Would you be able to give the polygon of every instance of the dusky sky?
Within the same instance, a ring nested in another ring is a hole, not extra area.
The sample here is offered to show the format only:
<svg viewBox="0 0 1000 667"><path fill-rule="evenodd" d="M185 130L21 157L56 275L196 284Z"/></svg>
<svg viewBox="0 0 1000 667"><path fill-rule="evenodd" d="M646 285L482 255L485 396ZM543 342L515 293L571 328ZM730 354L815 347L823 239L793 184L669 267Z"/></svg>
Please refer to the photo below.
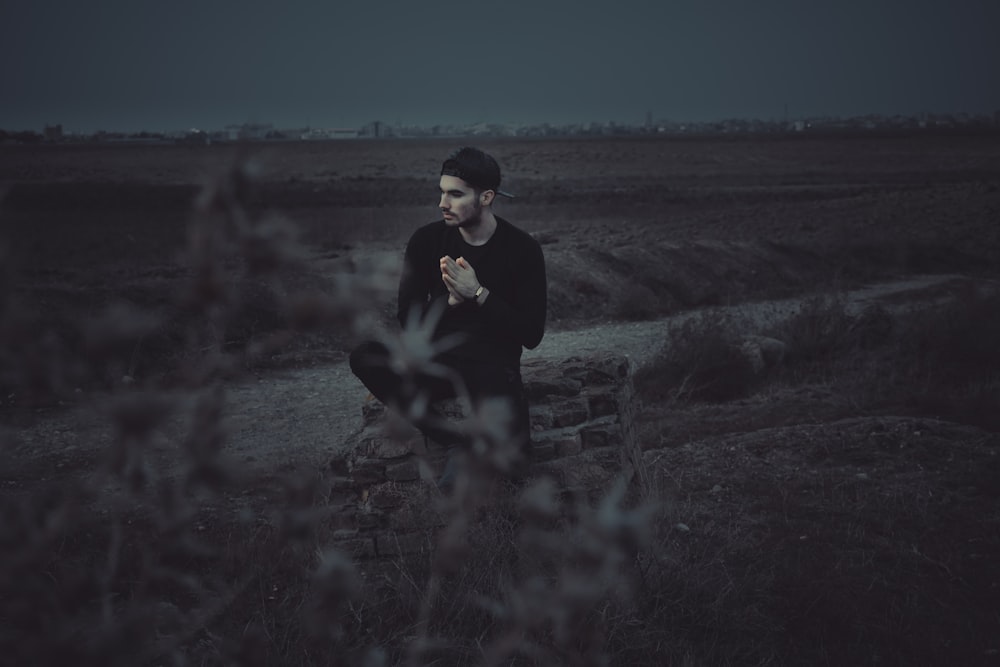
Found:
<svg viewBox="0 0 1000 667"><path fill-rule="evenodd" d="M0 128L19 131L61 122L66 131L219 129L230 123L268 122L280 127L353 127L376 119L390 124L642 122L649 111L655 119L690 121L735 118L784 119L824 115L947 113L992 113L1000 109L1000 3L996 0L649 0L510 0L485 3L455 0L326 2L241 0L6 0L0 7Z"/></svg>

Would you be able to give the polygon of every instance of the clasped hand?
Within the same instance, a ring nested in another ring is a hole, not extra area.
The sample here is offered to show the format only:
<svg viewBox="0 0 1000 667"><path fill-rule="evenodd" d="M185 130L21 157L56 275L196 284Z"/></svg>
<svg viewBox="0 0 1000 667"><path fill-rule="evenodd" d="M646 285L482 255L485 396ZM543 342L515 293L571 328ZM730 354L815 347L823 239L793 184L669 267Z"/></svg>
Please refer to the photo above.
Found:
<svg viewBox="0 0 1000 667"><path fill-rule="evenodd" d="M440 259L440 266L442 279L449 292L448 305L454 306L474 297L476 290L480 287L475 270L462 256L455 260L449 256L445 256Z"/></svg>

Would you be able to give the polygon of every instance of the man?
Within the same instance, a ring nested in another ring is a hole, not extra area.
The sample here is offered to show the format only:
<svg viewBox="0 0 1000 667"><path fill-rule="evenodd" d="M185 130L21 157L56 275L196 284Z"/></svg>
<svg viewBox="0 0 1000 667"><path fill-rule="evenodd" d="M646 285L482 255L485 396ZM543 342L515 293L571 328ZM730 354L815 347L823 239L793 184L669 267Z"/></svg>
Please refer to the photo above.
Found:
<svg viewBox="0 0 1000 667"><path fill-rule="evenodd" d="M520 371L521 350L535 348L544 336L547 302L545 265L541 248L536 240L492 211L496 196L511 196L500 190L501 174L497 161L479 149L466 147L455 152L443 163L439 182L442 219L418 228L406 246L403 271L398 290L397 318L407 334L431 323L436 353L432 363L417 368L397 358L380 342L367 342L352 352L350 360L352 371L378 399L408 415L432 441L449 448L467 446L466 438L435 409L434 402L444 398L467 395L475 408L484 406L489 399L503 399L511 410L507 432L524 462L530 449L530 424ZM439 484L446 487L451 481L448 471Z"/></svg>

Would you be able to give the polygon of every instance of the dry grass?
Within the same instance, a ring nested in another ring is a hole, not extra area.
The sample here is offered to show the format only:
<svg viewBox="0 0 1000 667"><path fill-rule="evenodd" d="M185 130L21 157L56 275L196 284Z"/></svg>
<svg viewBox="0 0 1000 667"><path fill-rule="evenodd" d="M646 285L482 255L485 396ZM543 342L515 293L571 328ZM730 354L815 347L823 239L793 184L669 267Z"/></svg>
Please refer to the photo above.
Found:
<svg viewBox="0 0 1000 667"><path fill-rule="evenodd" d="M881 307L854 313L837 293L806 300L798 311L763 331L788 343L782 364L757 374L748 373L739 353L739 339L748 333L746 322L712 310L669 330L664 354L636 377L652 424L658 424L668 448L649 452L662 494L674 501L660 523L662 556L650 569L663 577L659 627L696 628L694 638L685 630L666 650L679 665L697 655L696 664L984 664L996 657L994 605L998 570L988 562L999 548L996 444L1000 363L992 344L1000 326L1000 293L972 288L946 303L890 313ZM793 407L780 402L819 390L825 398L798 427L780 426ZM647 442L659 436L655 428L646 427Z"/></svg>

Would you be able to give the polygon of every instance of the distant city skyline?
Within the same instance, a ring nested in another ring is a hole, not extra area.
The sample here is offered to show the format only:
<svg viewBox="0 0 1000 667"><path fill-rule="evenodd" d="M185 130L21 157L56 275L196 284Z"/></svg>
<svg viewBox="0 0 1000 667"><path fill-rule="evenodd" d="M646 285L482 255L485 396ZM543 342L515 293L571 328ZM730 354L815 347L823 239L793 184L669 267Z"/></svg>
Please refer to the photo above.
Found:
<svg viewBox="0 0 1000 667"><path fill-rule="evenodd" d="M159 6L116 0L79 3L62 0L13 1L0 7L0 129L21 130L61 124L66 132L213 129L246 122L274 123L275 127L357 127L377 119L389 125L630 123L641 124L647 119L695 122L741 118L771 120L813 117L945 113L993 114L1000 106L1000 42L993 33L1000 22L1000 3L984 0L847 0L821 5L781 0L746 3L729 0L677 1L623 0L613 3L514 0L485 6L448 0L399 5L382 0L346 6L291 0L278 10L259 0L180 1Z"/></svg>
<svg viewBox="0 0 1000 667"><path fill-rule="evenodd" d="M425 126L415 124L395 126L380 122L371 122L352 127L282 127L269 123L235 123L220 127L187 128L182 130L143 130L135 131L111 129L92 132L75 132L64 128L61 124L47 125L40 132L34 129L15 131L0 128L0 140L27 142L37 141L112 140L210 142L278 140L328 140L362 138L448 137L463 136L500 137L664 135L701 134L803 132L819 133L853 131L952 131L985 130L1000 131L1000 109L992 114L944 113L844 116L820 116L803 119L763 119L735 118L701 121L657 121L649 117L639 123L618 122L511 124L504 123L440 124Z"/></svg>
<svg viewBox="0 0 1000 667"><path fill-rule="evenodd" d="M821 114L810 116L794 116L790 114L769 118L733 116L692 120L684 119L645 118L638 120L619 120L579 122L553 122L549 121L512 123L500 122L404 123L394 124L376 120L353 124L321 124L285 125L263 121L229 122L218 125L200 124L182 128L143 127L139 129L108 126L92 130L78 130L60 123L46 123L36 127L0 127L0 130L42 133L56 129L64 136L89 136L104 133L124 135L172 135L177 136L194 132L214 133L222 131L234 136L245 132L247 128L257 128L254 133L262 136L268 131L276 132L305 131L346 135L351 132L358 132L362 135L377 136L371 129L377 124L382 126L386 136L393 136L402 129L429 132L435 128L471 130L478 127L494 128L521 129L550 127L557 130L564 130L568 128L609 127L640 129L649 124L652 129L667 129L674 131L685 126L696 127L737 122L746 124L761 123L771 126L782 125L808 127L809 122L821 119L849 121L858 124L862 119L877 118L886 123L895 118L903 118L912 121L931 119L938 125L944 118L952 121L985 119L992 124L1000 123L1000 109L991 112L971 113L961 111L884 114L871 113L855 115Z"/></svg>

